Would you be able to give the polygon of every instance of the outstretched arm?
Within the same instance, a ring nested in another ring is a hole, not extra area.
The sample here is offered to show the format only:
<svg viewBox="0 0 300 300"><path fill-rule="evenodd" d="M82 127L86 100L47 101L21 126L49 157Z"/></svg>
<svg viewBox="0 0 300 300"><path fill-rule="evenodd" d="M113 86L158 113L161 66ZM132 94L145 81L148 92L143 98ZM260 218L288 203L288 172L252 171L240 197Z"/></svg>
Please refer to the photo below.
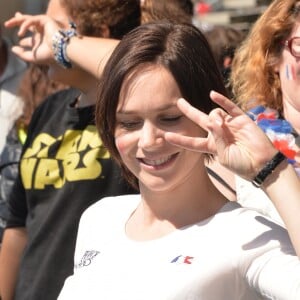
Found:
<svg viewBox="0 0 300 300"><path fill-rule="evenodd" d="M22 59L28 62L43 64L56 64L52 48L52 39L54 35L58 30L62 29L60 24L47 15L24 15L20 13L16 13L14 17L5 22L5 26L9 28L15 27L19 27L18 34L20 38L19 44L13 47L12 51ZM75 36L71 38L67 48L67 55L71 62L86 71L97 77L101 76L104 67L110 55L118 43L118 40L92 37ZM31 37L25 35L30 32Z"/></svg>
<svg viewBox="0 0 300 300"><path fill-rule="evenodd" d="M252 181L259 172L274 156L277 152L272 143L260 128L237 106L232 101L221 95L215 92L211 92L211 99L222 107L214 110L208 115L196 109L183 99L178 100L178 106L186 116L208 132L207 138L196 138L183 136L173 133L166 133L165 137L168 142L187 149L209 153L216 154L220 163L231 171L248 180ZM300 224L300 183L297 175L293 168L284 159L266 179L263 183L261 187L267 194L273 202L286 226L295 249L300 258L300 236L299 232ZM289 188L289 197L282 197L282 187Z"/></svg>

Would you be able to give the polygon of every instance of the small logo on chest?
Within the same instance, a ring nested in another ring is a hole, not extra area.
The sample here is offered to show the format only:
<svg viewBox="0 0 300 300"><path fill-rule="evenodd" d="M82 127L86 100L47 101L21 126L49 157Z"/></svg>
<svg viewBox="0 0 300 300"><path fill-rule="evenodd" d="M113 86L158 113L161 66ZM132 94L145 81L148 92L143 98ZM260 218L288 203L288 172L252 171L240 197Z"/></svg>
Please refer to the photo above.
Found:
<svg viewBox="0 0 300 300"><path fill-rule="evenodd" d="M171 263L178 264L192 264L193 262L194 257L190 256L186 256L180 255L171 260Z"/></svg>
<svg viewBox="0 0 300 300"><path fill-rule="evenodd" d="M86 251L80 261L76 266L76 268L79 268L88 266L92 263L93 259L101 252L94 250L88 250L90 251Z"/></svg>

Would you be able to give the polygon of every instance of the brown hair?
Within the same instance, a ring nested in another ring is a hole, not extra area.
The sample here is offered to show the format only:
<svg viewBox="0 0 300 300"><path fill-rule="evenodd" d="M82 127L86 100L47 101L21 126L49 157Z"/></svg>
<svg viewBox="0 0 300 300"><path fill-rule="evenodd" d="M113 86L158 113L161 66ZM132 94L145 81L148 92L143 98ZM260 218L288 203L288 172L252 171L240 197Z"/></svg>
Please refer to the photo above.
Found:
<svg viewBox="0 0 300 300"><path fill-rule="evenodd" d="M119 39L125 34L140 24L140 0L121 0L123 1L115 0L61 0L61 4L65 7L68 14L76 24L78 32L83 35L100 37L104 35L102 33L104 25L109 28L109 37Z"/></svg>
<svg viewBox="0 0 300 300"><path fill-rule="evenodd" d="M66 87L65 85L55 82L48 77L47 70L47 66L41 66L34 64L30 64L24 74L19 86L18 93L24 103L23 113L17 122L18 126L20 124L26 128L30 121L33 112L40 103L49 95L53 94L53 93Z"/></svg>
<svg viewBox="0 0 300 300"><path fill-rule="evenodd" d="M216 105L209 97L210 91L214 90L226 95L226 90L221 76L208 43L204 36L197 28L190 24L175 24L159 21L152 23L144 24L133 30L123 38L114 51L105 67L100 83L99 94L96 105L96 124L103 142L112 156L121 167L125 177L129 183L136 187L137 186L136 179L127 168L122 161L115 144L116 111L119 100L119 95L123 84L130 75L138 73L141 68L148 66L157 65L161 66L170 72L174 78L180 90L182 95L190 104L208 114Z"/></svg>
<svg viewBox="0 0 300 300"><path fill-rule="evenodd" d="M246 32L226 25L214 25L213 27L206 31L204 33L210 45L215 58L221 70L223 67L223 63L225 55L233 58L235 50L239 47L246 36Z"/></svg>
<svg viewBox="0 0 300 300"><path fill-rule="evenodd" d="M263 105L282 111L282 95L279 76L274 68L280 61L283 47L282 43L291 33L298 19L300 8L300 2L296 0L274 0L272 3L256 22L240 48L236 51L232 66L231 82L235 99L244 109L248 109L255 105Z"/></svg>
<svg viewBox="0 0 300 300"><path fill-rule="evenodd" d="M180 23L191 23L193 15L193 2L190 0L144 0L141 6L141 23L143 24L159 20L167 20L171 22Z"/></svg>

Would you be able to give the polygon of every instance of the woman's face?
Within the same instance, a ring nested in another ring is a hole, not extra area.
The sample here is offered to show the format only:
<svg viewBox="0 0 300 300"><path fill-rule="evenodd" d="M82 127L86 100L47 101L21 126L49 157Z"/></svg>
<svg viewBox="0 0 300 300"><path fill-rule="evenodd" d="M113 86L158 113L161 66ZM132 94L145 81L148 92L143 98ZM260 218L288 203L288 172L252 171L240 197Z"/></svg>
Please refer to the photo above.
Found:
<svg viewBox="0 0 300 300"><path fill-rule="evenodd" d="M190 136L203 136L206 134L200 128L182 114L176 106L176 100L182 96L179 89L173 77L167 70L160 66L156 65L138 70L135 74L127 78L121 89L116 115L116 123L115 136L116 146L124 163L127 167L138 179L141 187L152 190L161 191L167 191L172 189L186 181L188 177L194 175L199 176L199 168L203 167L203 155L195 152L191 152L177 147L167 143L164 137L165 132L175 132Z"/></svg>
<svg viewBox="0 0 300 300"><path fill-rule="evenodd" d="M280 79L283 98L283 107L292 107L300 112L300 58L297 58L292 55L289 49L286 45L283 50L281 59L278 68ZM300 37L300 23L297 23L294 28L294 29L288 39L288 40L294 37Z"/></svg>

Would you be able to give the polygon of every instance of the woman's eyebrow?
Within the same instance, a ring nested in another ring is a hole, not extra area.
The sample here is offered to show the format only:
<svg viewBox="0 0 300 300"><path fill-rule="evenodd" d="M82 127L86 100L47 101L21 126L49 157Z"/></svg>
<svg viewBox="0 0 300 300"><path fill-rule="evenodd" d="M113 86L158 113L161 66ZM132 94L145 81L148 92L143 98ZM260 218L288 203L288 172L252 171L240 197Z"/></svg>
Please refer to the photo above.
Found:
<svg viewBox="0 0 300 300"><path fill-rule="evenodd" d="M159 106L156 110L155 108L154 111L160 112L175 108L177 108L176 102L172 103L169 103L160 107ZM121 114L126 115L135 114L136 112L136 110L125 110L121 108L121 109L116 111L116 114L121 115Z"/></svg>

